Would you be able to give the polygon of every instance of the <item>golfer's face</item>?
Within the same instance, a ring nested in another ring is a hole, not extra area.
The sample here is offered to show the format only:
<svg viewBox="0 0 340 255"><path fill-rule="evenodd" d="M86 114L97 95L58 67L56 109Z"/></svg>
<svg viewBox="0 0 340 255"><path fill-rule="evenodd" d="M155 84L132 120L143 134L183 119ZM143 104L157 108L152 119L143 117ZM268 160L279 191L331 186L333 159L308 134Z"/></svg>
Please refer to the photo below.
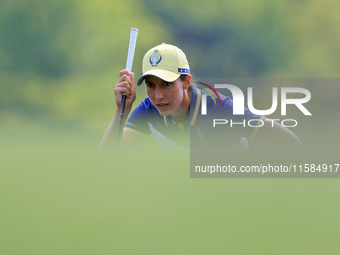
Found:
<svg viewBox="0 0 340 255"><path fill-rule="evenodd" d="M164 116L169 115L175 115L179 114L180 108L181 103L182 105L184 91L183 86L183 81L179 78L173 82L168 83L158 78L151 76L147 76L145 79L146 86L146 90L147 94L155 107L156 107L160 114Z"/></svg>

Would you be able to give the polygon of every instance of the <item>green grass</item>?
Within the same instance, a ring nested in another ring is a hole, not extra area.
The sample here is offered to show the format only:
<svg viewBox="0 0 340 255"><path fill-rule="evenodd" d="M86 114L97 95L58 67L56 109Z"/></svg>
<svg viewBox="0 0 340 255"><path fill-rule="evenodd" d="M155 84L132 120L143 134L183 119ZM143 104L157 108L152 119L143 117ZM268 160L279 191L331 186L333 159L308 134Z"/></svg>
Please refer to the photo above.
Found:
<svg viewBox="0 0 340 255"><path fill-rule="evenodd" d="M1 145L0 198L1 236L0 254L180 254L337 254L340 249L338 237L340 207L338 203L340 188L339 179L190 179L189 154L169 153L148 148L117 153L98 153L96 149L101 137L78 127L66 127L51 123L12 119L1 126L0 133Z"/></svg>

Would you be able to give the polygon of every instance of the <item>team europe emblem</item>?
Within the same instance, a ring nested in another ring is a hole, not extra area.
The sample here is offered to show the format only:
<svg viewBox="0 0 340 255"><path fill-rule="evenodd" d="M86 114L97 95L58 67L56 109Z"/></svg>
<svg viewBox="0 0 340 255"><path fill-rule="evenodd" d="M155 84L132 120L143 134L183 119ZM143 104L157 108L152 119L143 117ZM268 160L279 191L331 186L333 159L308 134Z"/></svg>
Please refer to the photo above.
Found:
<svg viewBox="0 0 340 255"><path fill-rule="evenodd" d="M152 57L151 55L149 60L152 66L152 67L156 67L162 59L162 56L156 53L158 53L158 50L156 50L155 49L154 54Z"/></svg>

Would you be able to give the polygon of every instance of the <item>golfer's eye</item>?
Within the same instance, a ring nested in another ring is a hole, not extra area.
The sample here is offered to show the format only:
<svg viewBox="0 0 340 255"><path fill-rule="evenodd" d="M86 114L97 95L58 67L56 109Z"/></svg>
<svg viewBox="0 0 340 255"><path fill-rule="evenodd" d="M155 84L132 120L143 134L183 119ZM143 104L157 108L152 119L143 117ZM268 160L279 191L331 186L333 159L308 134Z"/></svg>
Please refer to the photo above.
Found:
<svg viewBox="0 0 340 255"><path fill-rule="evenodd" d="M164 82L165 87L166 86L168 86L172 83L168 82Z"/></svg>
<svg viewBox="0 0 340 255"><path fill-rule="evenodd" d="M153 83L146 83L147 87L151 88L155 86Z"/></svg>

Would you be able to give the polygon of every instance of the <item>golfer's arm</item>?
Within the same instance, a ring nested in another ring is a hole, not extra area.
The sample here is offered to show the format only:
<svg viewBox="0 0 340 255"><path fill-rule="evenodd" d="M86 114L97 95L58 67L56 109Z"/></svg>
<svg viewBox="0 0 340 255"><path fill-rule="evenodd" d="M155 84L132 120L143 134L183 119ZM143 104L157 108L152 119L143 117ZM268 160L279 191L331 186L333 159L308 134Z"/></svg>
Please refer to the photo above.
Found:
<svg viewBox="0 0 340 255"><path fill-rule="evenodd" d="M283 146L292 147L301 146L302 144L298 137L290 130L278 123L267 118L265 118L264 121L264 126L260 127L257 134L254 138L254 140L257 140L273 146Z"/></svg>
<svg viewBox="0 0 340 255"><path fill-rule="evenodd" d="M116 143L117 137L118 127L120 112L120 108L116 108L116 110L114 116L105 133L101 141L99 148L101 150L105 148L113 147ZM122 124L124 127L131 109L127 109L125 108L124 114L122 122Z"/></svg>
<svg viewBox="0 0 340 255"><path fill-rule="evenodd" d="M123 132L123 147L126 148L138 148L142 145L143 145L146 140L146 134L145 136L137 134L136 133L125 130Z"/></svg>

